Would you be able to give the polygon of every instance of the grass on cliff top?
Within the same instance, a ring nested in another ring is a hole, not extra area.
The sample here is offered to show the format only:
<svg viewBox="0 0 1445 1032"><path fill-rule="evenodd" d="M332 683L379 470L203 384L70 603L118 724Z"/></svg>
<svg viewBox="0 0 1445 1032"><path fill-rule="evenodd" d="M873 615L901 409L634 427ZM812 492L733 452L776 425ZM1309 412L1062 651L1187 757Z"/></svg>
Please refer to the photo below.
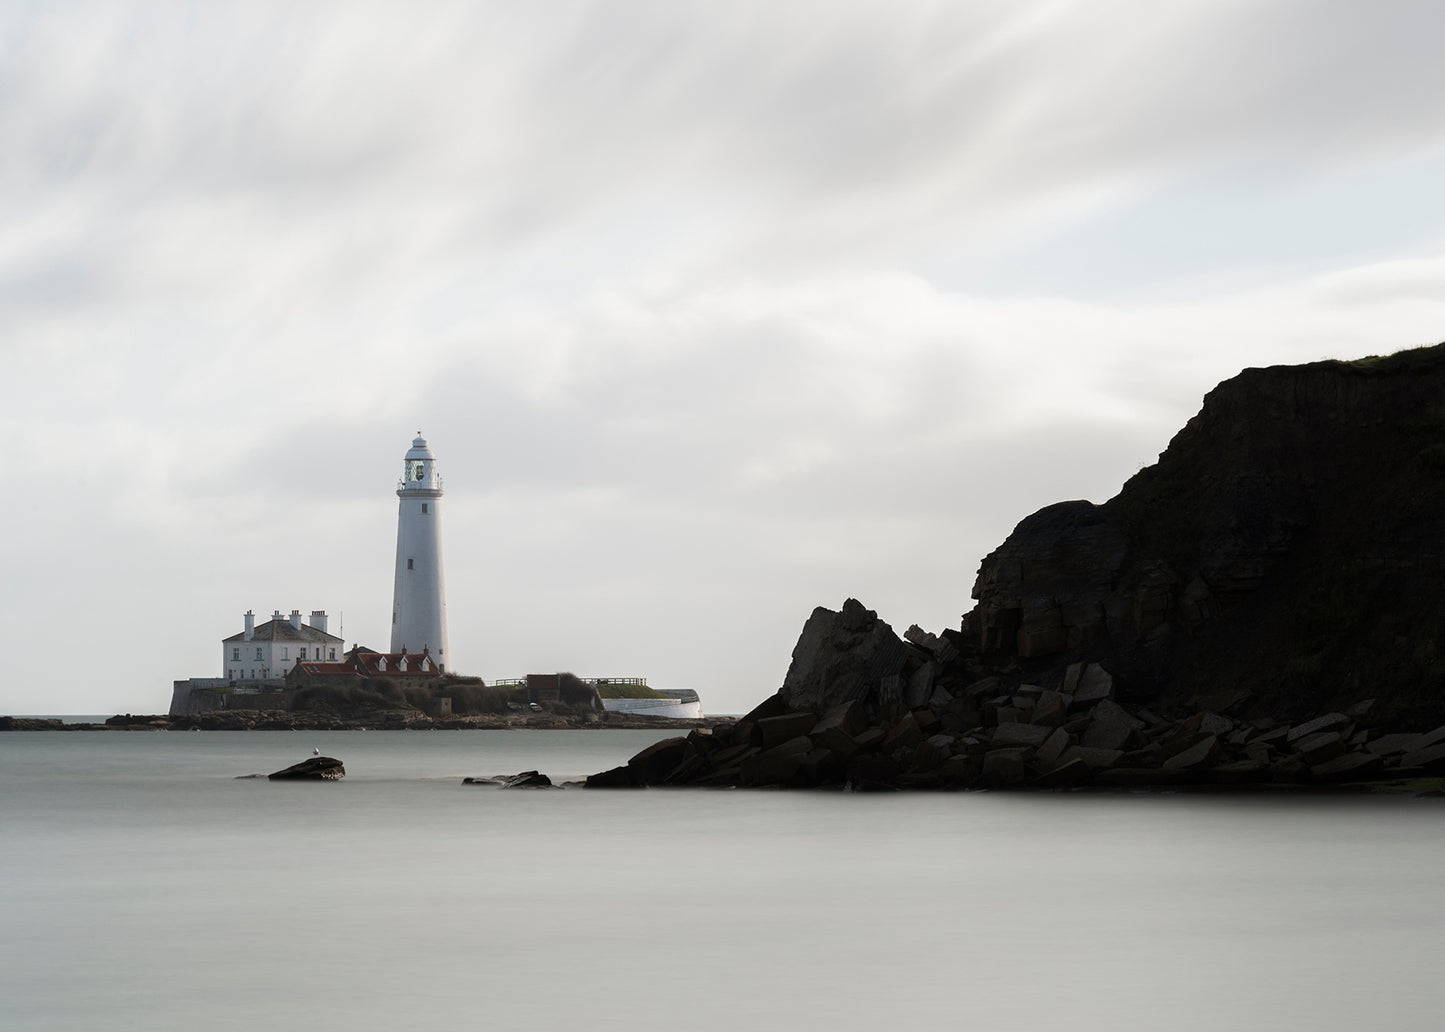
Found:
<svg viewBox="0 0 1445 1032"><path fill-rule="evenodd" d="M1369 372L1400 372L1415 369L1433 368L1445 363L1445 343L1408 349L1382 356L1367 356L1353 360L1342 360L1335 363L1341 366Z"/></svg>
<svg viewBox="0 0 1445 1032"><path fill-rule="evenodd" d="M599 697L603 699L661 699L669 697L645 685L627 684L597 684L596 688Z"/></svg>

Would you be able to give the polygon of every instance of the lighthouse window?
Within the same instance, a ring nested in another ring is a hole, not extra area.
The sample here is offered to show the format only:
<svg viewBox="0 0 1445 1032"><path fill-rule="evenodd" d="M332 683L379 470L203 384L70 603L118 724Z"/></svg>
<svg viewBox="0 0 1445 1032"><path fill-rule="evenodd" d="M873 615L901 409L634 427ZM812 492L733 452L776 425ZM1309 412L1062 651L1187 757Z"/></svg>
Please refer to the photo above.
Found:
<svg viewBox="0 0 1445 1032"><path fill-rule="evenodd" d="M428 503L422 503L421 510L422 514L428 514Z"/></svg>
<svg viewBox="0 0 1445 1032"><path fill-rule="evenodd" d="M408 557L407 563L407 567L409 570L414 568L414 560Z"/></svg>

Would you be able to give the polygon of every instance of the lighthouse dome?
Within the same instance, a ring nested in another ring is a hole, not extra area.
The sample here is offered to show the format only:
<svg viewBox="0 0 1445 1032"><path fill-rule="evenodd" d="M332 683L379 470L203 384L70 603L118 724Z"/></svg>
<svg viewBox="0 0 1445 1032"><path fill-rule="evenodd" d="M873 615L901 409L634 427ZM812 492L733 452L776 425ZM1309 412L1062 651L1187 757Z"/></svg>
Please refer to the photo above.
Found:
<svg viewBox="0 0 1445 1032"><path fill-rule="evenodd" d="M416 459L433 459L434 455L430 450L424 437L419 434L413 441L411 449L407 452L405 458L409 460Z"/></svg>

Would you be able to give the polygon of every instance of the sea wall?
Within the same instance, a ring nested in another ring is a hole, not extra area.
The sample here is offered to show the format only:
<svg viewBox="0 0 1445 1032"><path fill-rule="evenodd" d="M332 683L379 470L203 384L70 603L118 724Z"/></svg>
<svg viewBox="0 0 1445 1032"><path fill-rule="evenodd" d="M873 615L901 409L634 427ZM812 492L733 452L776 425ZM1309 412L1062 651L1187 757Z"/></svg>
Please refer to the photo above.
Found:
<svg viewBox="0 0 1445 1032"><path fill-rule="evenodd" d="M611 712L678 719L699 719L703 717L703 713L700 700L688 702L674 699L603 699L603 705L606 711Z"/></svg>

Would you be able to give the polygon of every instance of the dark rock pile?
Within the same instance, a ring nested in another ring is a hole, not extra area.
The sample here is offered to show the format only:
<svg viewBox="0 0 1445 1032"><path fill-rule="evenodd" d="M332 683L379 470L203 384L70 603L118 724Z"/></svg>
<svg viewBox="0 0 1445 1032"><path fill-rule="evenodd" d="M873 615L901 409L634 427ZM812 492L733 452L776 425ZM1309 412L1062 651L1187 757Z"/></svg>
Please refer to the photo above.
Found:
<svg viewBox="0 0 1445 1032"><path fill-rule="evenodd" d="M1445 714L1445 344L1378 358L1248 370L1216 387L1154 465L1143 469L1108 502L1063 501L1028 516L981 564L969 613L939 636L911 627L902 640L857 601L814 613L803 629L784 688L731 730L662 742L592 784L663 784L919 786L1235 783L1319 783L1444 772Z"/></svg>
<svg viewBox="0 0 1445 1032"><path fill-rule="evenodd" d="M1445 774L1445 726L1426 733L1388 733L1375 726L1376 700L1364 700L1346 709L1292 723L1242 716L1254 699L1245 691L1220 692L1200 711L1171 719L1119 698L1113 677L1100 664L1070 663L1054 685L1035 684L996 674L963 683L957 678L973 667L951 642L911 628L906 642L854 599L839 612L818 608L802 632L784 687L732 727L667 739L637 754L625 765L587 778L588 787L636 787L660 785L838 787L854 789L1157 787L1189 785L1322 785Z"/></svg>

